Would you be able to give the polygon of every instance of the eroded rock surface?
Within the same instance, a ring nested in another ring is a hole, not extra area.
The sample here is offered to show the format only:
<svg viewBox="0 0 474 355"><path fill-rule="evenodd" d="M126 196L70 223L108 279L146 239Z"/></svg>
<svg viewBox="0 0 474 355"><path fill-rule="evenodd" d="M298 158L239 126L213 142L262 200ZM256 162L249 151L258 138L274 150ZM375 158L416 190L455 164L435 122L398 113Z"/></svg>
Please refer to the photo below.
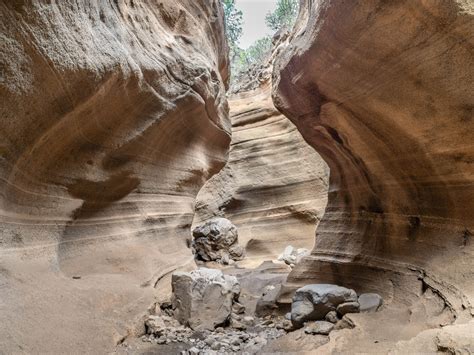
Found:
<svg viewBox="0 0 474 355"><path fill-rule="evenodd" d="M470 1L426 1L422 0L350 2L339 0L318 1L304 1L294 34L292 46L277 59L274 72L274 103L298 128L304 137L324 158L331 170L328 206L318 229L312 255L301 262L290 275L288 286L293 290L300 285L321 282L344 284L361 292L377 292L401 302L411 302L427 284L442 293L449 305L462 313L464 309L472 309L474 269L472 234L474 227L474 167L473 124L474 54L473 50L474 10Z"/></svg>
<svg viewBox="0 0 474 355"><path fill-rule="evenodd" d="M193 259L186 244L193 215L193 200L204 182L224 165L230 140L230 127L225 89L228 75L228 61L221 5L219 0L105 1L33 1L1 1L0 6L0 72L0 230L0 298L2 302L1 349L9 353L24 352L67 353L73 343L84 352L104 352L128 333L127 324L151 297L151 288L160 276Z"/></svg>
<svg viewBox="0 0 474 355"><path fill-rule="evenodd" d="M292 46L279 57L274 65L274 103L298 128L304 137L324 158L331 170L328 205L318 228L312 254L297 265L290 274L281 298L285 303L296 288L309 283L335 283L347 285L359 292L377 292L394 307L377 316L381 318L397 313L397 307L410 307L414 316L393 318L390 336L384 335L385 328L367 331L369 322L357 337L335 338L321 350L342 353L359 346L368 352L385 352L397 341L415 336L421 329L446 325L438 319L447 315L452 322L454 313L459 324L472 318L474 294L474 245L471 241L474 227L474 164L473 93L474 85L474 9L471 1L456 0L438 1L419 0L350 2L339 0L308 1L302 1L302 8L293 36ZM428 292L439 295L442 305L433 312L431 308L421 306ZM372 317L374 312L359 318Z"/></svg>

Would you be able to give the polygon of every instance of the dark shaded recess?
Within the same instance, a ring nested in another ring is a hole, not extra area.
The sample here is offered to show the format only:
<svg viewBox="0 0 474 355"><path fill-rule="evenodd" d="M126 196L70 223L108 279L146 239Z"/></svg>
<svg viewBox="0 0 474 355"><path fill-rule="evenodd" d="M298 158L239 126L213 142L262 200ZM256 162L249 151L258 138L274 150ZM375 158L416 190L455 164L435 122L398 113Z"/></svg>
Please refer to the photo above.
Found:
<svg viewBox="0 0 474 355"><path fill-rule="evenodd" d="M225 202L222 207L222 210L230 212L234 210L238 210L239 209L243 206L244 202L244 200L233 197L232 198Z"/></svg>
<svg viewBox="0 0 474 355"><path fill-rule="evenodd" d="M128 171L124 171L113 175L108 179L104 181L92 181L84 179L79 179L67 187L69 194L74 197L84 200L82 206L74 211L73 216L73 220L90 217L91 216L110 205L110 204L123 198L129 194L139 186L140 180L132 175L132 172Z"/></svg>
<svg viewBox="0 0 474 355"><path fill-rule="evenodd" d="M327 126L325 126L325 127L327 131L334 140L338 143L342 145L343 145L343 141L342 139L336 130L331 127Z"/></svg>
<svg viewBox="0 0 474 355"><path fill-rule="evenodd" d="M106 157L103 161L102 164L104 169L107 170L113 170L113 169L121 167L129 162L133 158L129 155L117 153L112 153Z"/></svg>
<svg viewBox="0 0 474 355"><path fill-rule="evenodd" d="M469 244L471 239L473 235L474 234L467 229L466 228L463 232L462 239L462 246L467 246Z"/></svg>
<svg viewBox="0 0 474 355"><path fill-rule="evenodd" d="M407 235L409 240L412 241L413 241L416 239L417 233L421 225L421 221L419 217L417 216L410 216L408 219L409 223L408 227L408 231Z"/></svg>

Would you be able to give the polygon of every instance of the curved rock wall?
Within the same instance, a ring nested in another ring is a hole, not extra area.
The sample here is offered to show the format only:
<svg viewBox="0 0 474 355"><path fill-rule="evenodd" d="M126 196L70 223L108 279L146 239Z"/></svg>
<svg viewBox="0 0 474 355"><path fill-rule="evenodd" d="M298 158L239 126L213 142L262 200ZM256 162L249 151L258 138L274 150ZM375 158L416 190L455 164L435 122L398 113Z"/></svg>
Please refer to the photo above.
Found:
<svg viewBox="0 0 474 355"><path fill-rule="evenodd" d="M246 258L257 262L277 257L289 245L311 249L314 244L314 234L316 226L324 211L327 199L328 167L314 149L307 145L293 124L276 110L271 101L271 85L268 75L262 74L262 80L257 88L236 93L229 98L230 114L232 125L232 139L228 162L223 169L206 183L196 199L196 213L193 225L197 224L216 215L228 218L238 227L239 243L246 247Z"/></svg>
<svg viewBox="0 0 474 355"><path fill-rule="evenodd" d="M0 254L0 291L2 323L9 328L0 327L1 349L16 352L15 343L21 344L26 352L69 352L68 343L81 344L82 350L96 352L113 343L107 336L121 331L103 328L104 323L113 328L130 314L130 305L150 299L143 287L154 284L159 275L193 259L186 243L192 221L194 198L204 182L224 165L230 140L230 126L225 89L228 79L227 45L223 32L223 14L219 0L103 1L1 1L0 82ZM55 332L55 342L45 344L43 339L54 339L46 332ZM97 317L98 321L84 330L85 324ZM147 307L141 303L137 308L143 310ZM24 319L35 319L29 325ZM70 283L73 275L78 282Z"/></svg>
<svg viewBox="0 0 474 355"><path fill-rule="evenodd" d="M337 0L307 1L303 5L291 48L279 57L275 65L273 99L276 106L294 122L304 137L325 159L331 169L328 202L325 214L317 230L313 253L289 275L289 288L315 281L333 282L353 287L357 290L375 290L404 300L430 286L441 293L449 305L458 310L472 307L473 291L474 230L474 116L473 112L474 72L474 9L471 2L460 0L439 1L409 0L391 2L375 0L356 2Z"/></svg>

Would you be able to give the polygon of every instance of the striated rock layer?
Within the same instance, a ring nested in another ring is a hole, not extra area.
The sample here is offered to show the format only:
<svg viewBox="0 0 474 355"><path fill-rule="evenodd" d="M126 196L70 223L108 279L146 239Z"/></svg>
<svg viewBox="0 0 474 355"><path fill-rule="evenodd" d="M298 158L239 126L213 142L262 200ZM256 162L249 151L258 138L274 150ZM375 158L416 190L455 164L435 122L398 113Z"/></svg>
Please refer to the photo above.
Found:
<svg viewBox="0 0 474 355"><path fill-rule="evenodd" d="M264 70L261 74L261 81L256 88L244 89L230 97L229 102L232 125L232 139L228 161L224 168L206 183L196 199L196 213L193 225L217 215L227 217L238 227L239 243L246 247L246 258L259 262L264 259L275 258L289 245L310 248L314 245L314 231L324 211L327 199L328 168L321 157L305 142L293 124L276 110L271 101L271 83Z"/></svg>
<svg viewBox="0 0 474 355"><path fill-rule="evenodd" d="M307 1L303 3L291 48L278 58L274 72L274 104L294 122L304 137L325 159L331 170L328 203L325 214L317 230L315 246L312 255L294 269L289 278L289 288L309 282L337 283L361 291L377 291L390 299L406 302L428 288L433 288L460 317L465 309L472 310L474 295L474 242L474 117L473 113L474 71L474 9L471 1L457 0L441 1L407 0L394 2L374 0L359 2L337 0Z"/></svg>
<svg viewBox="0 0 474 355"><path fill-rule="evenodd" d="M151 291L140 287L153 286L159 275L193 259L185 243L190 231L195 196L204 182L224 165L230 140L230 127L225 89L228 78L227 47L223 32L223 14L219 0L103 1L34 1L4 1L0 3L0 70L0 182L0 311L2 318L0 329L0 348L7 352L25 351L65 353L76 350L101 352L124 334L119 325L132 314L131 307L144 310Z"/></svg>

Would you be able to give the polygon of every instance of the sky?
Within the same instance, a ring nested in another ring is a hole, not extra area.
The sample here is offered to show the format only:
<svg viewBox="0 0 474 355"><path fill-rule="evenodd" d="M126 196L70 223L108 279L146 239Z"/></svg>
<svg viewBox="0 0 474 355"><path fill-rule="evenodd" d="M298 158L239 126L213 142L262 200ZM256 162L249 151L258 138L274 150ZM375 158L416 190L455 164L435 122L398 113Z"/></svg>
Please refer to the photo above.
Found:
<svg viewBox="0 0 474 355"><path fill-rule="evenodd" d="M236 0L236 7L243 12L243 33L239 43L241 48L246 49L256 40L267 35L273 35L272 31L265 25L265 17L268 12L275 9L277 0Z"/></svg>

